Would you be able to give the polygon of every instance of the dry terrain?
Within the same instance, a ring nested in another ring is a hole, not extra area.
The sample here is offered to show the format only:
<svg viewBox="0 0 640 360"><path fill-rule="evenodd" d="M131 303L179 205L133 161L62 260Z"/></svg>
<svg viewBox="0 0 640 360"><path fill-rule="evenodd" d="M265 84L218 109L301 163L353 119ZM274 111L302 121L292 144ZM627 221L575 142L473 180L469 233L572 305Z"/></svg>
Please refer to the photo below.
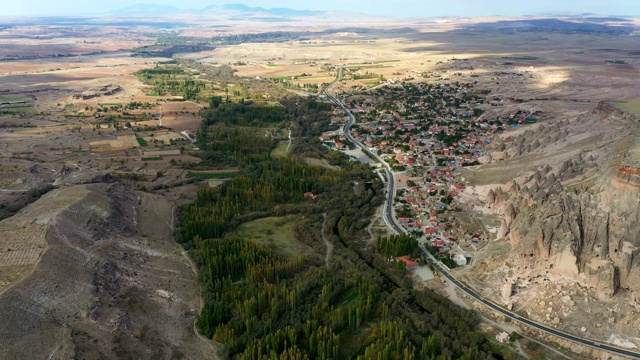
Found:
<svg viewBox="0 0 640 360"><path fill-rule="evenodd" d="M235 21L185 15L173 20L194 24L174 32L185 41L211 41L223 36L272 31L304 32L304 36L276 42L215 43L212 49L174 54L177 61L196 61L207 72L230 64L238 77L208 84L217 95L247 93L246 84L257 87L264 81L287 82L287 90L307 96L335 78L337 66L344 66L350 75L337 85L338 94L387 85L402 90L402 81L449 82L477 82L476 88L489 90L493 104L484 106L484 117L506 116L519 110L539 113L539 123L509 130L493 140L495 146L479 167L462 172L468 190L461 196L463 208L475 213L494 238L475 255L473 267L457 270L458 275L486 296L536 320L604 342L640 349L640 293L637 234L639 189L637 112L640 95L640 53L635 49L637 37L609 32L494 29L480 26L503 19L355 19L348 13L286 23ZM199 338L193 331L201 296L192 264L172 238L176 207L193 200L199 185L216 186L222 183L192 170L199 162L197 146L180 134L198 130L201 109L208 101L185 101L179 96L155 96L153 86L143 84L134 73L173 59L162 57L132 57L133 49L154 43L168 31L145 26L100 26L16 25L0 30L0 99L25 103L0 108L0 201L3 217L0 228L0 358L210 358L215 356L215 342ZM238 230L276 247L280 239L263 218ZM378 213L369 229L372 237L387 233ZM145 105L125 111L123 107L134 101ZM288 252L307 251L303 245ZM283 223L290 232L293 221ZM553 214L552 221L539 214ZM237 171L221 168L221 174Z"/></svg>
<svg viewBox="0 0 640 360"><path fill-rule="evenodd" d="M115 358L130 357L152 359L167 358L209 358L214 350L213 345L195 336L193 323L200 308L199 288L191 263L171 237L172 206L160 196L134 192L118 182L72 186L52 191L11 218L0 223L4 232L11 231L12 235L0 238L3 286L0 301L0 310L2 314L0 358Z"/></svg>

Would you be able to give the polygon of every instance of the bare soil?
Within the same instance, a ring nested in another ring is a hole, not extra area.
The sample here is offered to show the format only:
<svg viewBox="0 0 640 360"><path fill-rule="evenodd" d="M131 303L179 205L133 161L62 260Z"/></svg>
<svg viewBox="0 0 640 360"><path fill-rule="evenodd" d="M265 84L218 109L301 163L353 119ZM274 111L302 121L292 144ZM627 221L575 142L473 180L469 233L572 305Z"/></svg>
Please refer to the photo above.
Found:
<svg viewBox="0 0 640 360"><path fill-rule="evenodd" d="M42 230L18 235L37 249L38 255L24 254L16 265L30 265L32 269L8 266L15 271L22 270L22 277L0 295L0 311L4 320L0 326L0 358L115 358L130 357L152 359L187 358L198 359L213 356L214 345L197 337L192 326L200 309L200 290L191 264L171 237L172 205L158 195L135 193L121 183L74 186L54 191L28 207L15 217L0 224L16 226L19 219L41 224ZM11 240L2 237L2 248L13 247ZM62 202L64 207L53 206Z"/></svg>

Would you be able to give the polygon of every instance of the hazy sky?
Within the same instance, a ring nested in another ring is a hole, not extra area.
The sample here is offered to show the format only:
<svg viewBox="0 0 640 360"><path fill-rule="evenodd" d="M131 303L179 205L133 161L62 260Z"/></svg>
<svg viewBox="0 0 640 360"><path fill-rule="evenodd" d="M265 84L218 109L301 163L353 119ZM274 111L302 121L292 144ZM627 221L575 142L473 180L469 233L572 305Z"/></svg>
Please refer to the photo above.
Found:
<svg viewBox="0 0 640 360"><path fill-rule="evenodd" d="M252 6L273 7L287 7L295 9L322 10L340 10L372 14L421 17L436 16L472 16L537 14L547 12L595 13L605 15L640 15L640 5L638 0L492 0L348 0L186 0L21 0L3 0L0 16L41 15L74 15L106 12L139 3L147 3L171 5L184 9L200 9L210 5L219 5L231 3L241 3Z"/></svg>

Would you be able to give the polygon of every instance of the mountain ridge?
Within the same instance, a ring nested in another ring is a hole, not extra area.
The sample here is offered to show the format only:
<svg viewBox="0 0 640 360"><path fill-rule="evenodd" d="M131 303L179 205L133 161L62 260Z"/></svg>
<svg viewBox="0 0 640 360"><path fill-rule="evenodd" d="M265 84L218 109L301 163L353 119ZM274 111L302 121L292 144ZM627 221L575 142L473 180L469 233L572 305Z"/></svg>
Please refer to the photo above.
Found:
<svg viewBox="0 0 640 360"><path fill-rule="evenodd" d="M278 16L311 16L322 15L326 13L325 11L311 10L299 10L283 7L273 8L253 7L240 3L232 3L221 5L211 5L196 11L205 12L212 12L216 11L231 12L254 13L268 14ZM161 5L146 3L139 3L110 12L116 15L144 15L181 13L193 11L193 10L182 9L178 7L169 5Z"/></svg>

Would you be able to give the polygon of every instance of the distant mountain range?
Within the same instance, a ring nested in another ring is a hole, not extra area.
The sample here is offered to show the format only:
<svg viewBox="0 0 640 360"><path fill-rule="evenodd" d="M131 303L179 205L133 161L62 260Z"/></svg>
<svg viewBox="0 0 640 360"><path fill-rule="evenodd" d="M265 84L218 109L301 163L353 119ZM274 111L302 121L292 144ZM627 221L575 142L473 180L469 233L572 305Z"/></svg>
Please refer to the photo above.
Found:
<svg viewBox="0 0 640 360"><path fill-rule="evenodd" d="M281 16L279 17L300 16L298 17L321 15L326 13L324 11L302 10L298 10L287 8L274 8L252 7L238 3L236 4L228 4L220 6L214 4L198 11L202 12L241 13L247 15L255 14ZM140 3L128 7L113 11L112 14L119 15L148 15L167 14L189 12L173 6L164 5L146 4Z"/></svg>
<svg viewBox="0 0 640 360"><path fill-rule="evenodd" d="M172 6L166 5L146 4L140 3L134 5L113 11L112 13L118 15L142 15L149 14L147 15L165 14L178 13L183 11L179 8Z"/></svg>
<svg viewBox="0 0 640 360"><path fill-rule="evenodd" d="M465 26L466 28L481 29L518 30L522 31L549 31L572 32L605 33L624 33L632 31L636 28L632 23L627 23L625 19L609 17L592 17L590 18L572 18L569 20L550 18L517 20L503 20L491 22L470 24ZM626 25L612 25L608 24L609 21L616 22L621 22Z"/></svg>

